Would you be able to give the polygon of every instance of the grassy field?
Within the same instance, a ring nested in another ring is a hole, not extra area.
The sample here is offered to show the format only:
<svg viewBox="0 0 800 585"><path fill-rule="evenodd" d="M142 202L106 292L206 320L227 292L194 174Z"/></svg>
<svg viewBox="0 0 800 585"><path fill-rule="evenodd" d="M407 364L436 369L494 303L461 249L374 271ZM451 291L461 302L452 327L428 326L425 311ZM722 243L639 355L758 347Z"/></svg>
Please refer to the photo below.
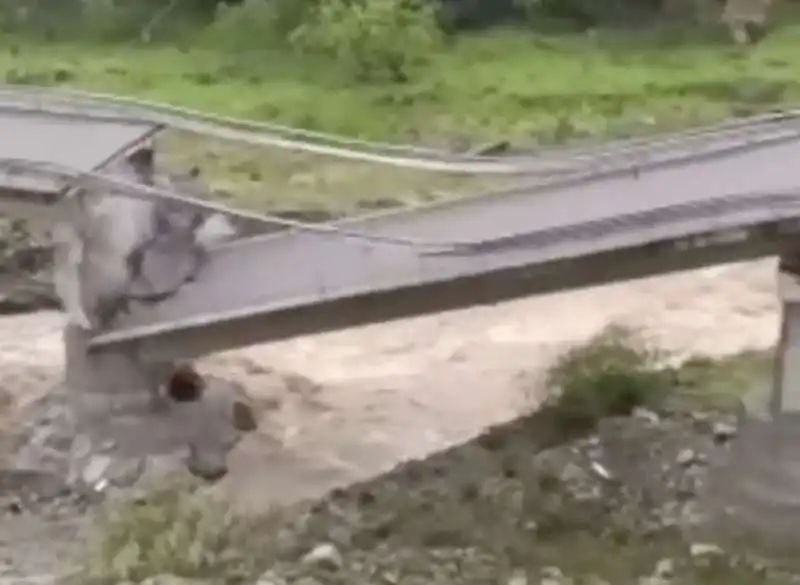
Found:
<svg viewBox="0 0 800 585"><path fill-rule="evenodd" d="M510 137L525 142L559 142L569 138L606 133L618 134L650 127L677 127L799 101L800 97L800 65L795 58L800 44L800 26L780 29L762 44L754 47L734 47L724 42L614 37L606 34L544 37L518 33L501 33L466 38L437 57L417 78L404 85L356 86L340 81L322 65L296 61L284 54L256 53L224 53L199 48L41 45L19 43L0 54L0 65L6 83L59 84L149 98L220 113L367 138L439 144Z"/></svg>
<svg viewBox="0 0 800 585"><path fill-rule="evenodd" d="M461 148L505 138L522 147L672 129L790 105L800 100L800 26L786 26L755 47L734 47L727 41L667 33L635 37L603 33L551 36L509 31L466 37L448 47L411 81L401 85L352 85L322 64L270 52L236 52L201 48L202 41L182 47L52 44L6 39L0 55L0 69L5 83L67 86L140 97L227 115L264 120L363 138ZM172 141L169 151L177 161L203 164L214 187L231 192L237 201L256 208L327 209L335 213L348 213L361 208L428 201L461 192L487 189L488 183L467 177L444 178L422 173L327 160L318 157L202 143L178 138Z"/></svg>

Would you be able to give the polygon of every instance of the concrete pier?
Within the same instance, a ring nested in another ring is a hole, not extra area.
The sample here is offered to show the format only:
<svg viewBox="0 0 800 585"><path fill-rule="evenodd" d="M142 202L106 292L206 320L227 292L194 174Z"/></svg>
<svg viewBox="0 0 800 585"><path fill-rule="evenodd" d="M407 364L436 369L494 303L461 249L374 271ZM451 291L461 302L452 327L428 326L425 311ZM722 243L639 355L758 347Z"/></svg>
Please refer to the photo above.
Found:
<svg viewBox="0 0 800 585"><path fill-rule="evenodd" d="M754 389L744 402L740 415L738 435L732 444L728 460L718 468L712 478L707 501L711 529L707 535L723 544L794 564L800 559L800 453L800 280L795 258L782 258L777 278L782 310L779 339L775 355L774 376L771 386Z"/></svg>

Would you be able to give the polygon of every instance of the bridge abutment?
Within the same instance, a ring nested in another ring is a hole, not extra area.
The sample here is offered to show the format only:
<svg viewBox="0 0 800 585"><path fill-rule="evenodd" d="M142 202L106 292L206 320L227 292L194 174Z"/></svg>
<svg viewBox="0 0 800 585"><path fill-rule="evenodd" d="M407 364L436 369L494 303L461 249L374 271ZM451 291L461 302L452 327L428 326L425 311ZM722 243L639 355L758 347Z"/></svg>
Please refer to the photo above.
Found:
<svg viewBox="0 0 800 585"><path fill-rule="evenodd" d="M749 552L768 556L784 562L797 563L800 549L800 471L800 280L795 269L787 259L782 259L778 273L778 292L781 302L780 332L775 357L772 384L753 389L743 404L740 413L737 437L732 443L727 460L720 465L712 476L706 504L709 515L709 536L725 545Z"/></svg>
<svg viewBox="0 0 800 585"><path fill-rule="evenodd" d="M234 403L241 400L241 389L226 380L198 377L190 397L185 393L170 400L167 391L177 370L173 360L144 359L133 346L117 351L89 352L90 339L135 302L129 293L132 275L129 264L130 252L145 244L153 235L153 204L105 193L92 193L77 196L61 225L63 229L56 256L56 273L61 284L57 289L66 310L68 320L63 333L65 365L64 382L68 415L75 428L69 459L69 474L72 480L96 485L136 483L151 470L159 477L167 472L188 470L207 479L219 478L227 472L227 454L240 438L241 430L234 419ZM153 180L153 158L151 149L140 149L119 163L122 175L146 184ZM178 264L183 257L181 249L166 260Z"/></svg>
<svg viewBox="0 0 800 585"><path fill-rule="evenodd" d="M91 354L88 350L88 343L91 337L91 333L78 324L68 323L65 327L63 336L65 353L65 383L76 409L76 416L80 419L84 409L81 404L80 396L90 396L94 399L87 402L102 402L103 406L96 406L101 410L117 411L130 409L157 412L167 407L166 401L159 389L167 382L172 363L146 363L131 354L119 353L104 353L100 355Z"/></svg>

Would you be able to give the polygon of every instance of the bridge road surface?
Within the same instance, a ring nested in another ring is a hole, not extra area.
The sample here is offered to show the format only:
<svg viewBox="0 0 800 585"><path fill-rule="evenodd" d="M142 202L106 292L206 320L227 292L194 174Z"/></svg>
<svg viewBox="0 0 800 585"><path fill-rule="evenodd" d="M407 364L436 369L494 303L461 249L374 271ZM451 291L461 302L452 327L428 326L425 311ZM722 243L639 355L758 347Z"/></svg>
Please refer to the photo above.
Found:
<svg viewBox="0 0 800 585"><path fill-rule="evenodd" d="M160 127L149 122L93 120L89 117L14 113L0 111L0 159L20 159L53 164L84 172L98 170L136 144L149 138L159 131ZM56 201L63 188L48 179L17 176L0 169L0 193L2 197L2 211L9 213L18 201L23 211L44 212L48 205Z"/></svg>
<svg viewBox="0 0 800 585"><path fill-rule="evenodd" d="M348 222L348 228L383 235L442 241L469 241L478 243L467 250L431 255L412 247L392 246L334 235L298 231L240 240L213 250L208 266L176 295L160 304L137 308L91 342L95 351L132 345L146 357L191 357L241 346L315 332L498 301L522 296L780 253L797 245L800 221L800 142L795 131L779 140L685 162L560 181L551 185Z"/></svg>

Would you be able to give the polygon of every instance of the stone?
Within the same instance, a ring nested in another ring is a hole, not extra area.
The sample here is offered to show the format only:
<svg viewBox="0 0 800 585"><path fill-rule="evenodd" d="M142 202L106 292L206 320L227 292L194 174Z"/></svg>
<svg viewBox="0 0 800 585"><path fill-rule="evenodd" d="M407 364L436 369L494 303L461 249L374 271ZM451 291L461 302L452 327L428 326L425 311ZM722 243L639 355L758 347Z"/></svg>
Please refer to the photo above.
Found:
<svg viewBox="0 0 800 585"><path fill-rule="evenodd" d="M634 408L632 413L634 417L640 420L653 424L657 424L661 421L659 415L651 410L641 407Z"/></svg>
<svg viewBox="0 0 800 585"><path fill-rule="evenodd" d="M676 463L682 466L687 467L697 462L698 457L696 453L691 449L682 449L679 453L676 459Z"/></svg>
<svg viewBox="0 0 800 585"><path fill-rule="evenodd" d="M208 582L202 580L186 578L170 574L163 574L161 575L153 576L141 581L140 585L202 585Z"/></svg>
<svg viewBox="0 0 800 585"><path fill-rule="evenodd" d="M106 472L113 462L112 458L104 455L97 455L91 457L82 472L81 478L87 485L94 486L98 485L98 483L105 479Z"/></svg>
<svg viewBox="0 0 800 585"><path fill-rule="evenodd" d="M653 575L649 576L641 577L638 581L638 585L669 585L670 582L669 579L662 577Z"/></svg>
<svg viewBox="0 0 800 585"><path fill-rule="evenodd" d="M544 566L540 571L540 576L543 578L548 578L557 580L561 580L565 577L562 571L559 567L553 566Z"/></svg>
<svg viewBox="0 0 800 585"><path fill-rule="evenodd" d="M325 585L321 581L314 577L309 575L304 575L292 582L292 585Z"/></svg>
<svg viewBox="0 0 800 585"><path fill-rule="evenodd" d="M596 575L585 576L582 580L583 585L612 585L608 581Z"/></svg>
<svg viewBox="0 0 800 585"><path fill-rule="evenodd" d="M214 482L223 478L228 472L228 468L226 460L227 453L216 449L205 449L197 444L189 444L189 452L186 462L187 469L195 476L207 481Z"/></svg>
<svg viewBox="0 0 800 585"><path fill-rule="evenodd" d="M515 569L512 573L507 582L507 585L528 585L528 579L527 575L525 571L520 569Z"/></svg>
<svg viewBox="0 0 800 585"><path fill-rule="evenodd" d="M712 543L694 543L690 545L690 555L694 558L723 555L724 551L719 546Z"/></svg>
<svg viewBox="0 0 800 585"><path fill-rule="evenodd" d="M104 455L94 455L90 461L89 468L95 465L96 467L94 472L97 479L93 481L87 481L87 470L84 470L84 480L87 485L96 486L100 484L108 485L120 488L129 487L135 484L143 476L146 466L146 460L142 457L111 457Z"/></svg>
<svg viewBox="0 0 800 585"><path fill-rule="evenodd" d="M237 399L232 403L232 419L234 428L243 432L250 432L256 430L258 427L258 423L255 411L252 405Z"/></svg>
<svg viewBox="0 0 800 585"><path fill-rule="evenodd" d="M674 576L675 570L675 563L673 559L667 558L663 558L657 563L654 571L654 575L658 577L666 578L670 578Z"/></svg>
<svg viewBox="0 0 800 585"><path fill-rule="evenodd" d="M269 570L260 576L255 585L286 585L286 580L276 574L274 570Z"/></svg>
<svg viewBox="0 0 800 585"><path fill-rule="evenodd" d="M712 433L715 440L719 442L726 442L736 436L737 432L737 427L733 424L722 421L717 421L712 426Z"/></svg>
<svg viewBox="0 0 800 585"><path fill-rule="evenodd" d="M332 543L324 543L318 545L305 555L302 560L303 564L312 565L324 569L333 571L341 569L343 565L343 560L341 555L337 548Z"/></svg>

